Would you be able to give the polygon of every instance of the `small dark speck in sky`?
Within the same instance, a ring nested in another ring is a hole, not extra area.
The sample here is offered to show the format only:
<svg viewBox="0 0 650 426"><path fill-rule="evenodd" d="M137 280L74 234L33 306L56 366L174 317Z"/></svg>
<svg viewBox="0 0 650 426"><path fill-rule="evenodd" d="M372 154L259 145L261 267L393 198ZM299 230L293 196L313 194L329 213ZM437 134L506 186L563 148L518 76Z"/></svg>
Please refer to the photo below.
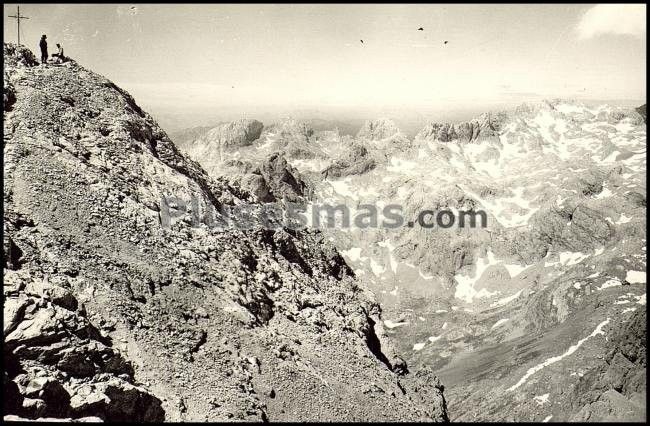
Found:
<svg viewBox="0 0 650 426"><path fill-rule="evenodd" d="M417 31L423 31L424 30L423 27L421 27L417 29L419 30Z"/></svg>
<svg viewBox="0 0 650 426"><path fill-rule="evenodd" d="M445 45L449 43L448 42L446 39L444 42Z"/></svg>
<svg viewBox="0 0 650 426"><path fill-rule="evenodd" d="M360 42L363 43L365 42L361 39Z"/></svg>

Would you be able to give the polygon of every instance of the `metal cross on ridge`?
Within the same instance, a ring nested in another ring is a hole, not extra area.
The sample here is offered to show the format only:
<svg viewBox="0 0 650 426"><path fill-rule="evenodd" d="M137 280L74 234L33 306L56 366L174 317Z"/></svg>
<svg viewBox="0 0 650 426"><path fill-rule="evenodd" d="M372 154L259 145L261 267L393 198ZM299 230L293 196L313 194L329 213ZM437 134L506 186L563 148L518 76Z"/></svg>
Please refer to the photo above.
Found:
<svg viewBox="0 0 650 426"><path fill-rule="evenodd" d="M24 16L20 15L20 6L17 6L17 11L16 15L10 15L9 17L17 20L17 44L20 45L20 20L23 19L29 19L29 17Z"/></svg>

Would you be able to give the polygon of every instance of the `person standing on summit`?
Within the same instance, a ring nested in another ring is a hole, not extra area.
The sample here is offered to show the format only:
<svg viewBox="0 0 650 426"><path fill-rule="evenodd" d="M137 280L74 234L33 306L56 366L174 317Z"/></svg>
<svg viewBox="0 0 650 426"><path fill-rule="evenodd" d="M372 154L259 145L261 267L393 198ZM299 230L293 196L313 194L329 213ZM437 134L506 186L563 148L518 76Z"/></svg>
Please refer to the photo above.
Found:
<svg viewBox="0 0 650 426"><path fill-rule="evenodd" d="M46 35L42 35L41 39L39 44L41 52L41 62L42 64L46 64L48 59L48 51L47 46Z"/></svg>

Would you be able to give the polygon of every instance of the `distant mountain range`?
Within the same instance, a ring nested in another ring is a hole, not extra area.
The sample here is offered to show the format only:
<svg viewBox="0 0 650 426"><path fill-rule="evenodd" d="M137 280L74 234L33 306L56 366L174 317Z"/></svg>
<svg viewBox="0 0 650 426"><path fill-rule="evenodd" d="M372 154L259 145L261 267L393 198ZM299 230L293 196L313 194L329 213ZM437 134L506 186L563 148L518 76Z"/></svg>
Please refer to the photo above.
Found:
<svg viewBox="0 0 650 426"><path fill-rule="evenodd" d="M407 135L390 119L368 120L353 137L331 128L322 131L301 120L283 120L266 126L254 119L216 127L193 141L178 143L212 175L241 185L268 202L301 199L308 204L346 205L353 211L363 205L399 204L410 219L425 209L488 213L487 228L404 227L396 229L340 227L322 230L343 255L359 280L374 292L384 310L383 323L407 364L432 368L442 376L452 421L639 421L645 419L645 347L646 271L646 143L645 106L636 109L556 100L524 104L507 112L483 114L467 122L427 122L413 138ZM281 186L288 178L305 186Z"/></svg>

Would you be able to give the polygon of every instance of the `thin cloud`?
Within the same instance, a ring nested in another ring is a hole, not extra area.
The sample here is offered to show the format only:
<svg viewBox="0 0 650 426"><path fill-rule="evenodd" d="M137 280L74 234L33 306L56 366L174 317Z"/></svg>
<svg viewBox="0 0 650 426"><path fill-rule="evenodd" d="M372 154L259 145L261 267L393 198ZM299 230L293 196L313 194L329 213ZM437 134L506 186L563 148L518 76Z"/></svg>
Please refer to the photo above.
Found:
<svg viewBox="0 0 650 426"><path fill-rule="evenodd" d="M588 39L596 36L605 34L626 35L641 37L645 35L646 31L646 6L643 4L602 4L590 8L583 16L577 27L577 32L580 39Z"/></svg>

